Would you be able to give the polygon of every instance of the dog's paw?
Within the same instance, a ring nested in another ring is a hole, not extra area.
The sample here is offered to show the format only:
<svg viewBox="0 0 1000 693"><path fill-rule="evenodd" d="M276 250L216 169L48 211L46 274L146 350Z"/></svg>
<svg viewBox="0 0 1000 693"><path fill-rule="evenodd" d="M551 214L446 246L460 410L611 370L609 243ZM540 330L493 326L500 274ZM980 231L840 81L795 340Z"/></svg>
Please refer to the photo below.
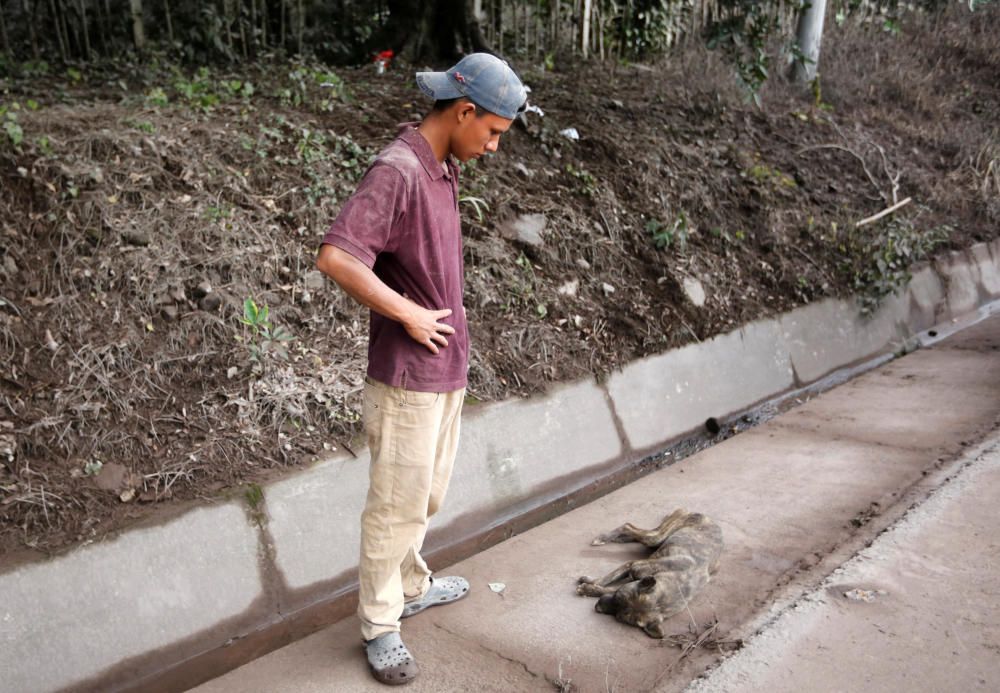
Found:
<svg viewBox="0 0 1000 693"><path fill-rule="evenodd" d="M588 576L580 576L577 580L577 584L593 583L597 581L593 578Z"/></svg>

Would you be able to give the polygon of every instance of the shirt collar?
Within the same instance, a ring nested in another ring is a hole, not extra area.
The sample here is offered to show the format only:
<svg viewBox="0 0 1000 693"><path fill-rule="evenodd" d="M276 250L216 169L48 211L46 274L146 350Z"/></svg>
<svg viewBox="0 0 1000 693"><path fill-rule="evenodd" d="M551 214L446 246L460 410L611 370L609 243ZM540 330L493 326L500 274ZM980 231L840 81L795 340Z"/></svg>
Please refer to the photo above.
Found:
<svg viewBox="0 0 1000 693"><path fill-rule="evenodd" d="M445 176L445 171L436 158L430 144L417 129L418 121L400 124L398 137L409 145L432 180L437 180ZM453 178L457 172L457 166L449 155L444 162Z"/></svg>

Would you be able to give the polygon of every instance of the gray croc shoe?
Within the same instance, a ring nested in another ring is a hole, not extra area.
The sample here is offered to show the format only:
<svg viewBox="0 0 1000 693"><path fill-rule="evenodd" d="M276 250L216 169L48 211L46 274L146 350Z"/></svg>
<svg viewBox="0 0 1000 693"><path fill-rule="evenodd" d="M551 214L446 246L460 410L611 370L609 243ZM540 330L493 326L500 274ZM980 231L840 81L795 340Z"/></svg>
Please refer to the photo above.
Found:
<svg viewBox="0 0 1000 693"><path fill-rule="evenodd" d="M399 632L389 632L365 643L366 651L369 664L373 675L379 682L390 685L400 685L408 683L417 677L419 671L416 662L403 643Z"/></svg>
<svg viewBox="0 0 1000 693"><path fill-rule="evenodd" d="M467 596L469 589L469 584L467 580L458 576L450 576L438 578L431 577L431 585L427 593L422 597L406 603L400 618L406 618L414 615L430 607L450 603Z"/></svg>

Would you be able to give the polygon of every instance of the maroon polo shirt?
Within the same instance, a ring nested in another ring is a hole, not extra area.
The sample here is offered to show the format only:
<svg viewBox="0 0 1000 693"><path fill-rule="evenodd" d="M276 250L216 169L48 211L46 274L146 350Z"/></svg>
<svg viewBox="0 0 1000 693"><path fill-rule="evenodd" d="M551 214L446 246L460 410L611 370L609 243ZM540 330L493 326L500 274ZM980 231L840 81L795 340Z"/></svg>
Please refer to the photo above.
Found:
<svg viewBox="0 0 1000 693"><path fill-rule="evenodd" d="M438 321L454 327L455 335L445 335L449 343L435 354L409 336L401 324L371 310L370 325L368 376L395 387L426 392L450 392L467 386L469 340L463 300L464 266L458 203L458 166L448 157L446 171L435 157L428 141L415 129L415 123L402 124L399 136L379 154L344 207L321 242L341 248L368 266L386 285L428 309L452 309L452 315Z"/></svg>

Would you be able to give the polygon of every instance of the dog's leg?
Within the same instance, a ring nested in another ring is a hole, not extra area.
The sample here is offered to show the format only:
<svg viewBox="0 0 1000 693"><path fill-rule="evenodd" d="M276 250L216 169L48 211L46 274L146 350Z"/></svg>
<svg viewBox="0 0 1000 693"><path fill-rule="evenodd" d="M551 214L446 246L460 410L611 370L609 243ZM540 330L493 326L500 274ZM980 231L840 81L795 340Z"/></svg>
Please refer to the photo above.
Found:
<svg viewBox="0 0 1000 693"><path fill-rule="evenodd" d="M650 530L645 530L628 523L599 536L592 541L592 545L602 545L606 543L620 543L637 542L651 548L655 548L662 544L664 540L681 526L687 514L683 509L677 509L663 520L659 526Z"/></svg>
<svg viewBox="0 0 1000 693"><path fill-rule="evenodd" d="M600 597L606 594L611 594L615 593L617 588L603 586L590 582L581 582L577 587L577 594L581 596L594 597Z"/></svg>
<svg viewBox="0 0 1000 693"><path fill-rule="evenodd" d="M583 576L578 579L577 593L583 596L600 596L607 593L613 592L617 589L610 586L611 584L631 575L634 562L630 561L621 565L613 571L602 578L596 579L587 576Z"/></svg>

